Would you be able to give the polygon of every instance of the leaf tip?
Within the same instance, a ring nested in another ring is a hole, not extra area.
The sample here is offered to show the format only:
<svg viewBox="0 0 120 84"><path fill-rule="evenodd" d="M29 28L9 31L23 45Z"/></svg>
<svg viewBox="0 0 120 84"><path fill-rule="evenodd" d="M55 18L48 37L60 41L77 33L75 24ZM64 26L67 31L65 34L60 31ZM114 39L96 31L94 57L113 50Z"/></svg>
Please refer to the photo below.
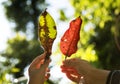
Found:
<svg viewBox="0 0 120 84"><path fill-rule="evenodd" d="M46 7L44 11L48 10L47 9Z"/></svg>

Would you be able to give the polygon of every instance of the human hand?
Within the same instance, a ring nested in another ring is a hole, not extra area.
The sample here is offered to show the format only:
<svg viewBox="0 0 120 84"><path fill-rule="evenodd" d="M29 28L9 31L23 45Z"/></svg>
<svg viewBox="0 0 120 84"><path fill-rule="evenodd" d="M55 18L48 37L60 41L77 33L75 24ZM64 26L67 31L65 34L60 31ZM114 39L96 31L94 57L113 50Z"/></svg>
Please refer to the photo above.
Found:
<svg viewBox="0 0 120 84"><path fill-rule="evenodd" d="M44 81L48 79L50 75L49 72L50 70L48 68L49 62L50 64L50 59L45 61L46 62L44 62L46 54L46 52L41 55L35 58L30 65L29 70L28 68L29 76L29 80L28 84L44 84Z"/></svg>
<svg viewBox="0 0 120 84"><path fill-rule="evenodd" d="M75 58L71 59L68 59L64 61L63 60L63 65L61 65L62 72L64 72L70 80L75 81L73 82L79 83L80 82L80 78L82 78L82 80L84 83L82 84L105 84L106 82L107 77L109 73L109 71L97 69L94 67L90 65L90 63L84 60L82 60L79 58ZM74 74L77 76L73 78L70 74L71 74L75 73L69 70L70 69L74 70L77 74Z"/></svg>
<svg viewBox="0 0 120 84"><path fill-rule="evenodd" d="M85 68L89 68L87 67L88 65L87 61L84 61L78 58L68 59L67 60L63 61L63 65L61 65L61 69L63 73L65 73L67 77L71 80L77 83L79 83L82 77L83 77L83 74L84 72L81 72L81 71L85 71L86 69ZM83 69L83 70L79 70L79 69ZM84 67L84 68L81 68ZM81 62L83 62L81 63ZM86 65L87 65L87 66ZM85 70L84 70L85 69Z"/></svg>
<svg viewBox="0 0 120 84"><path fill-rule="evenodd" d="M68 67L64 66L64 63L61 67L62 72L65 73L68 78L73 81L77 83L81 80L80 79L81 75L77 72L77 70L71 67Z"/></svg>

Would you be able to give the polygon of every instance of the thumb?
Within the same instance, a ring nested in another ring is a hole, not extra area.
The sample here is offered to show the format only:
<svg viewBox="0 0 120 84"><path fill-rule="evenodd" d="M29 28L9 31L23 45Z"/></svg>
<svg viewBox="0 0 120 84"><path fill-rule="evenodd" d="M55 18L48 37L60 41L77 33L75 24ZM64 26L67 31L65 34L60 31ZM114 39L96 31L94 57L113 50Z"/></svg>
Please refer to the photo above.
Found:
<svg viewBox="0 0 120 84"><path fill-rule="evenodd" d="M40 69L44 69L44 70L50 65L48 64L52 61L49 59L45 61L44 62L41 66Z"/></svg>

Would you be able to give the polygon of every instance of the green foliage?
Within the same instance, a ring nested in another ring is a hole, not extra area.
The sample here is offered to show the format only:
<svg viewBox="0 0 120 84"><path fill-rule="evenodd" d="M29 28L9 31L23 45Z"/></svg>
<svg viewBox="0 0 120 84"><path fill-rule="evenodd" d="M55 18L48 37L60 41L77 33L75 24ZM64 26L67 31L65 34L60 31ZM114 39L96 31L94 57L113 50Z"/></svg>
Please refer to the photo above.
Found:
<svg viewBox="0 0 120 84"><path fill-rule="evenodd" d="M32 41L27 41L26 38L19 35L15 36L17 37L8 40L8 44L9 44L6 50L2 55L2 56L6 57L7 61L6 64L7 62L6 66L11 66L11 64L15 64L14 65L12 68L14 69L11 69L11 73L15 73L14 74L16 73L16 75L14 76L18 77L23 76L23 71L26 66L31 63L31 61L37 56L39 55L44 51L42 50L41 49L38 41L30 40ZM14 68L18 68L19 70L19 71L16 69ZM18 72L15 72L16 71Z"/></svg>
<svg viewBox="0 0 120 84"><path fill-rule="evenodd" d="M81 16L82 20L83 20L82 29L80 36L81 39L79 45L78 43L79 49L76 54L73 55L73 57L77 57L76 56L80 57L89 61L93 64L98 67L102 67L108 69L120 69L119 64L120 66L120 23L119 25L120 19L120 0L70 0L70 1L73 6L75 10L75 17ZM40 47L40 45L37 40L38 39L37 35L38 21L37 19L42 9L44 9L46 5L44 2L46 0L9 0L3 4L6 10L6 15L7 17L10 21L11 22L15 23L15 27L14 30L18 32L21 31L26 34L28 30L32 29L30 34L34 36L31 40L26 40L29 38L25 37L22 37L18 35L14 38L8 40L8 46L5 51L2 52L0 56L0 84L5 84L10 82L6 79L6 75L9 74L15 74L15 77L19 77L23 75L23 70L25 67L27 65L38 55L42 53L43 51ZM66 13L65 15L64 10L60 10L60 19L63 21L70 18L66 18ZM51 80L49 83L49 81L45 84L52 84ZM57 52L61 52L58 49ZM1 60L1 58L6 60Z"/></svg>
<svg viewBox="0 0 120 84"><path fill-rule="evenodd" d="M6 15L7 17L10 21L15 23L15 31L22 31L27 32L25 31L29 30L29 26L27 25L32 24L32 27L35 34L32 34L36 37L34 38L37 38L37 34L36 36L37 30L37 19L42 10L46 7L47 4L43 3L46 1L44 0L8 0L8 1L4 3L4 6L7 11L6 10Z"/></svg>
<svg viewBox="0 0 120 84"><path fill-rule="evenodd" d="M94 50L95 50L97 57L98 55L98 60L99 60L103 68L110 69L120 69L120 67L117 65L120 65L120 60L119 62L120 56L120 26L119 21L120 23L120 4L119 6L120 2L119 0L71 0L71 2L73 6L75 9L75 16L81 15L83 19L84 24L83 25L84 28L83 29L81 36L81 48L86 48L90 46L90 45L94 45L93 51Z"/></svg>
<svg viewBox="0 0 120 84"><path fill-rule="evenodd" d="M6 79L6 75L9 74L15 77L16 78L23 76L23 72L25 67L31 63L31 62L34 58L42 53L43 53L43 49L41 48L39 43L38 40L38 17L42 10L46 8L47 4L43 3L46 1L44 0L9 0L3 3L3 4L6 10L6 15L8 19L10 22L15 24L14 27L15 32L17 32L15 38L12 38L8 40L8 46L5 51L0 53L2 57L3 57L7 60L3 62L0 62L1 63L0 70L0 84L3 84L10 83L10 79L8 80ZM32 38L28 38L29 36L24 37L19 34L19 31L21 34L21 31L24 35L28 35L33 36Z"/></svg>
<svg viewBox="0 0 120 84"><path fill-rule="evenodd" d="M65 14L63 10L62 9L58 12L60 13L60 18L58 18L62 21L65 21L67 19Z"/></svg>
<svg viewBox="0 0 120 84"><path fill-rule="evenodd" d="M14 77L18 77L23 76L23 72L25 67L29 64L30 64L33 59L37 56L41 54L43 51L37 39L38 39L37 33L38 23L37 25L38 20L37 19L42 10L46 7L45 0L9 0L3 3L3 4L6 10L6 15L8 19L10 22L15 24L14 28L15 32L21 32L25 34L26 35L28 34L34 37L32 38L24 37L16 33L16 37L8 40L8 46L5 51L0 53L2 57L3 57L7 60L1 63L2 62L0 62L2 66L0 68L1 72L0 73L0 81L2 80L2 84L3 84L3 82L7 83L6 78L3 78L6 80L3 80L1 79L7 75L5 74L10 74L16 76Z"/></svg>

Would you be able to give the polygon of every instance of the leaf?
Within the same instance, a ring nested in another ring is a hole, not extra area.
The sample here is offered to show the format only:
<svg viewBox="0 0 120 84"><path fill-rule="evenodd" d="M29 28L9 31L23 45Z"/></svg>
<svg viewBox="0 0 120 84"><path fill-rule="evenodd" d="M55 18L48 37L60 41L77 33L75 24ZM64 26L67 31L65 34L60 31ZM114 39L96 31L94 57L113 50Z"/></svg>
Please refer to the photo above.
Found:
<svg viewBox="0 0 120 84"><path fill-rule="evenodd" d="M38 27L39 25L38 30L38 34L41 45L44 49L46 52L47 50L47 54L46 59L49 59L50 55L51 55L52 47L54 41L56 37L57 32L56 29L56 25L53 18L52 17L46 10L39 16L39 20L38 23L39 21Z"/></svg>
<svg viewBox="0 0 120 84"><path fill-rule="evenodd" d="M76 18L76 19L71 21L70 24L69 28L68 28L62 37L60 43L60 49L63 54L67 57L68 56L69 57L74 53L77 51L77 44L80 38L80 29L82 22L81 18L80 17Z"/></svg>

